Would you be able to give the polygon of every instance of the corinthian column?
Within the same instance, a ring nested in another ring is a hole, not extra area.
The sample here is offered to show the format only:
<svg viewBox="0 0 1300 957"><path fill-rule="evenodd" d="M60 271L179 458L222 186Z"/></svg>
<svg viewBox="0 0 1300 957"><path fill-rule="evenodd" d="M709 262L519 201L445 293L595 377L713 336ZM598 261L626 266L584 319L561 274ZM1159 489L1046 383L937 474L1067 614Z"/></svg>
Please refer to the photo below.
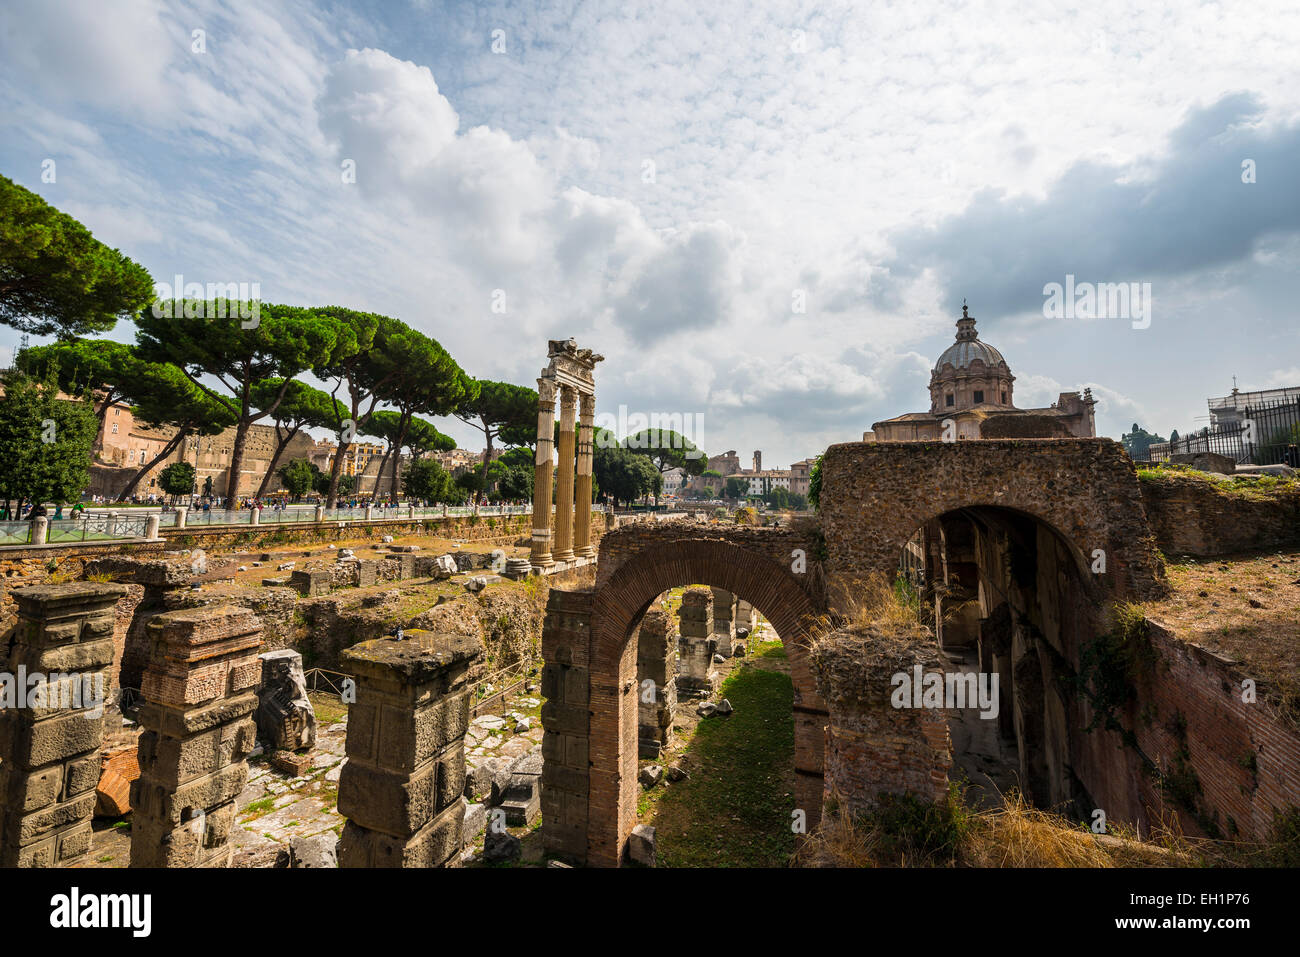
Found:
<svg viewBox="0 0 1300 957"><path fill-rule="evenodd" d="M574 550L576 556L589 558L594 556L594 550L590 542L592 488L594 395L583 393L580 397L580 416L577 451L577 470L575 496Z"/></svg>
<svg viewBox="0 0 1300 957"><path fill-rule="evenodd" d="M560 424L556 492L555 538L555 561L564 562L574 560L573 539L575 461L575 426L577 393L571 386L560 386Z"/></svg>
<svg viewBox="0 0 1300 957"><path fill-rule="evenodd" d="M531 560L534 567L541 568L554 564L550 547L551 529L551 515L555 381L541 377L538 381L539 398L537 442L533 507L533 527L531 547Z"/></svg>

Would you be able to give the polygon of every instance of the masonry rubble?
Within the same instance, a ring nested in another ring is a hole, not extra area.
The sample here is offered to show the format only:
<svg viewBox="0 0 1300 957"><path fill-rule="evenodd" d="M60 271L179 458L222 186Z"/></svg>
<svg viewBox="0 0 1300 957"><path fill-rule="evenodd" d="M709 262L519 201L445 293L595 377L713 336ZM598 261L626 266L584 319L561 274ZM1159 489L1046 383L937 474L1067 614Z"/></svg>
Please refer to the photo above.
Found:
<svg viewBox="0 0 1300 957"><path fill-rule="evenodd" d="M19 588L11 591L19 616L8 646L7 673L50 676L44 701L23 701L0 712L0 866L37 867L67 866L83 863L90 849L103 734L104 696L108 683L105 671L113 660L114 605L128 592L123 586L89 583L73 583ZM15 686L20 694L29 689Z"/></svg>
<svg viewBox="0 0 1300 957"><path fill-rule="evenodd" d="M274 766L295 776L303 774L311 767L310 749L314 747L316 739L316 716L308 697L301 653L290 649L281 649L260 655L262 671L258 693L259 701L256 717L258 732Z"/></svg>
<svg viewBox="0 0 1300 957"><path fill-rule="evenodd" d="M540 781L543 765L541 753L530 753L511 766L509 783L500 805L505 812L507 824L511 826L531 826L536 821L541 809L540 800Z"/></svg>
<svg viewBox="0 0 1300 957"><path fill-rule="evenodd" d="M262 668L257 655L262 633L261 622L251 610L230 606L185 609L158 615L148 625L150 655L142 683L139 719L144 730L139 739L140 776L132 785L131 867L229 867L233 851L230 836L236 810L235 802L248 780L247 758L256 743L255 709Z"/></svg>
<svg viewBox="0 0 1300 957"><path fill-rule="evenodd" d="M469 715L468 670L485 652L478 636L439 634L416 629L406 631L402 640L386 638L362 642L343 652L342 667L356 677L356 701L350 707L346 744L347 758L339 779L338 811L348 819L337 849L340 867L456 867L463 842L465 768L464 741Z"/></svg>
<svg viewBox="0 0 1300 957"><path fill-rule="evenodd" d="M647 611L639 628L637 640L638 748L640 758L655 759L671 744L673 716L677 703L676 660L676 630L673 620L661 606Z"/></svg>

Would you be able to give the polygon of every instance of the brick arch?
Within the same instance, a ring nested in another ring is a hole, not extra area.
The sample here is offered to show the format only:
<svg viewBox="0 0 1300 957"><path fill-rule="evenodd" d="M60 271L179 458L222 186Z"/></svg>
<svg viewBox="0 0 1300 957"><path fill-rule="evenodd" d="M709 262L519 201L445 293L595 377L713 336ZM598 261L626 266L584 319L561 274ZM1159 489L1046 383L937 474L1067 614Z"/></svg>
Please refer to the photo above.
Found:
<svg viewBox="0 0 1300 957"><path fill-rule="evenodd" d="M774 626L792 660L805 655L798 639L805 634L808 621L819 613L798 575L769 557L726 540L689 538L654 543L628 557L599 589L593 619L595 662L612 663L620 654L633 629L655 598L671 588L696 584L726 589L754 606Z"/></svg>
<svg viewBox="0 0 1300 957"><path fill-rule="evenodd" d="M823 786L823 757L827 712L809 671L805 638L813 619L823 610L821 574L813 543L805 534L791 531L665 523L661 526L619 529L602 540L597 585L569 590L552 589L542 636L544 763L542 781L543 841L548 850L593 865L616 866L622 862L638 799L636 643L630 637L651 603L664 591L682 585L700 584L726 589L752 604L773 626L787 648L795 694L796 806L804 810L811 826L819 819ZM794 572L791 551L803 548L808 568Z"/></svg>
<svg viewBox="0 0 1300 957"><path fill-rule="evenodd" d="M618 864L634 823L638 796L637 763L636 647L630 636L652 601L670 588L695 584L721 588L752 604L772 625L786 647L794 686L796 805L806 811L810 826L819 821L823 784L824 731L828 716L809 669L806 642L807 629L820 610L799 575L762 552L725 539L693 537L651 543L627 556L594 593L591 620L591 762L588 861L593 864Z"/></svg>
<svg viewBox="0 0 1300 957"><path fill-rule="evenodd" d="M826 569L836 586L874 573L891 571L908 537L929 518L970 506L1008 509L1030 515L1056 532L1079 558L1099 548L1107 553L1107 574L1097 585L1113 596L1132 600L1156 596L1165 589L1134 466L1119 444L1107 439L1001 439L952 442L849 443L830 447L823 458L820 514L827 547Z"/></svg>

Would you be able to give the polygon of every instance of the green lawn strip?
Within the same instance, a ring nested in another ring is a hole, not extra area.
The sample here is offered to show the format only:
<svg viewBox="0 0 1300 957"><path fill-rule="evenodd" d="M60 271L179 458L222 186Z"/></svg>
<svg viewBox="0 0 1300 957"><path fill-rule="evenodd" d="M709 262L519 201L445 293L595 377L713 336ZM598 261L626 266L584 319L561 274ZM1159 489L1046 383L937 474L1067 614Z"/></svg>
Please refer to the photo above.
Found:
<svg viewBox="0 0 1300 957"><path fill-rule="evenodd" d="M790 822L794 803L792 685L789 675L747 666L732 673L721 689L736 710L729 717L706 719L700 723L688 751L690 776L688 780L647 793L643 808L654 805L658 866L695 867L785 866L796 845Z"/></svg>

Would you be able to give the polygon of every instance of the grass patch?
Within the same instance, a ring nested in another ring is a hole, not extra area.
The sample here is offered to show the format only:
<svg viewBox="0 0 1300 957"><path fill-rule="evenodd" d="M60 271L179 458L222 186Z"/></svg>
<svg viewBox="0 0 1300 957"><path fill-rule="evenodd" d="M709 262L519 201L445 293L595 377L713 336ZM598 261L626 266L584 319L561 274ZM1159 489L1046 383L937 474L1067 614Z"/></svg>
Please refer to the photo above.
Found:
<svg viewBox="0 0 1300 957"><path fill-rule="evenodd" d="M736 710L728 717L702 720L687 754L690 777L679 783L642 794L641 811L654 810L659 866L677 867L755 867L786 866L795 848L791 814L794 808L793 688L789 675L748 666L732 673L721 689Z"/></svg>
<svg viewBox="0 0 1300 957"><path fill-rule="evenodd" d="M348 713L348 706L341 701L338 696L325 692L310 692L309 698L316 716L318 728L325 728L337 723L346 721Z"/></svg>
<svg viewBox="0 0 1300 957"><path fill-rule="evenodd" d="M1160 829L1154 841L1140 841L1126 832L1102 836L1091 834L1087 826L1031 806L1014 789L1005 796L1003 808L979 812L966 805L960 788L953 784L942 802L928 803L912 797L882 795L879 809L853 818L842 808L826 807L821 826L801 852L801 861L813 866L856 867L1167 867L1209 863L1178 831Z"/></svg>
<svg viewBox="0 0 1300 957"><path fill-rule="evenodd" d="M1293 550L1181 562L1168 567L1171 590L1167 598L1144 605L1145 612L1171 628L1179 639L1206 647L1217 654L1242 663L1242 672L1257 682L1259 696L1272 702L1293 725L1300 725L1300 585L1300 555Z"/></svg>
<svg viewBox="0 0 1300 957"><path fill-rule="evenodd" d="M1220 494L1259 500L1293 497L1300 493L1300 481L1291 476L1259 475L1225 476L1199 471L1187 465L1159 463L1153 464L1141 463L1136 471L1140 481L1164 485L1175 485L1179 483L1196 482L1211 486Z"/></svg>

